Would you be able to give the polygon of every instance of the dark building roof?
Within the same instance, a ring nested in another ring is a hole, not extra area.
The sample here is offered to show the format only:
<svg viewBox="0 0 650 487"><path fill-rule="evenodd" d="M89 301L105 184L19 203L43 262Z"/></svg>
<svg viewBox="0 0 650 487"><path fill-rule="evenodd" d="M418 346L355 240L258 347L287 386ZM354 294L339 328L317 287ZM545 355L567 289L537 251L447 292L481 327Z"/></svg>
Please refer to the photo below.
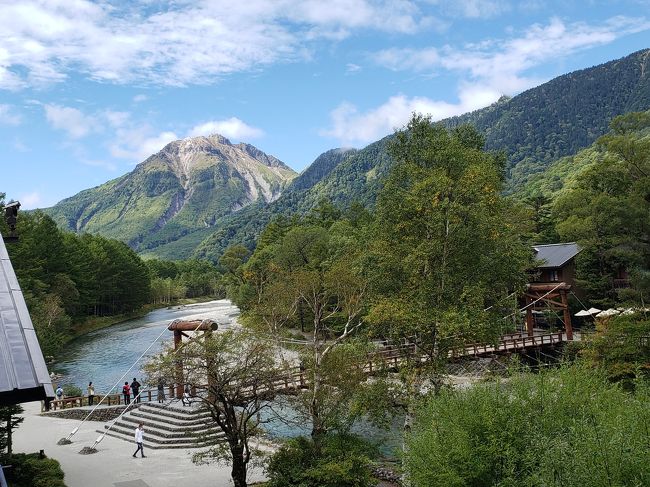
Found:
<svg viewBox="0 0 650 487"><path fill-rule="evenodd" d="M26 304L3 240L0 235L0 405L8 405L54 397L54 393L48 372Z"/></svg>
<svg viewBox="0 0 650 487"><path fill-rule="evenodd" d="M535 253L535 258L543 262L537 267L541 269L548 268L556 268L561 267L580 252L579 246L574 242L568 243L541 245L537 245L533 246Z"/></svg>

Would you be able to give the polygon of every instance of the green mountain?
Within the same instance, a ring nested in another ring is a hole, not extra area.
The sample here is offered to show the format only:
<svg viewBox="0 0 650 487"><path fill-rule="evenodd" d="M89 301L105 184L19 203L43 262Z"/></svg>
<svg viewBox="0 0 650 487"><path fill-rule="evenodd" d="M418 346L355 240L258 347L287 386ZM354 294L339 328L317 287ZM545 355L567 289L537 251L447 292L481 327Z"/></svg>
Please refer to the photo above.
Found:
<svg viewBox="0 0 650 487"><path fill-rule="evenodd" d="M266 203L277 199L287 184L297 174L282 162L250 145L242 143L235 145L222 136L214 135L209 137L195 137L172 142L140 164L130 173L62 201L46 211L60 226L78 232L97 233L124 241L141 253L146 253L163 245L172 245L176 258L188 257L201 240L214 231L214 226L219 219L258 201Z"/></svg>

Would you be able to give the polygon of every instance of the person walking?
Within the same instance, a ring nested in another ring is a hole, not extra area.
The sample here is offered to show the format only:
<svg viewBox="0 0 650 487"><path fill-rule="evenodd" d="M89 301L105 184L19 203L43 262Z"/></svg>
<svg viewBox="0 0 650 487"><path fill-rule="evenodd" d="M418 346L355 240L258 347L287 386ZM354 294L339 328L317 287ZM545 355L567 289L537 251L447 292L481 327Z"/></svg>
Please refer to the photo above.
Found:
<svg viewBox="0 0 650 487"><path fill-rule="evenodd" d="M87 390L88 396L88 405L91 406L94 404L94 398L95 392L94 387L91 380L88 386Z"/></svg>
<svg viewBox="0 0 650 487"><path fill-rule="evenodd" d="M162 403L165 401L166 397L165 398L164 383L161 377L158 382L157 391L157 395L158 403Z"/></svg>
<svg viewBox="0 0 650 487"><path fill-rule="evenodd" d="M186 403L191 406L191 397L189 385L186 385L181 399L183 404L181 405L186 406Z"/></svg>
<svg viewBox="0 0 650 487"><path fill-rule="evenodd" d="M127 380L124 385L122 389L124 400L124 404L130 404L130 387Z"/></svg>
<svg viewBox="0 0 650 487"><path fill-rule="evenodd" d="M135 428L135 441L137 445L137 448L135 452L132 456L135 458L139 450L141 452L141 456L142 458L146 458L144 454L143 445L143 423L139 423L139 424L137 428Z"/></svg>
<svg viewBox="0 0 650 487"><path fill-rule="evenodd" d="M133 395L134 402L139 403L140 403L139 391L141 386L141 385L137 380L136 378L133 378L133 381L130 386L132 391Z"/></svg>

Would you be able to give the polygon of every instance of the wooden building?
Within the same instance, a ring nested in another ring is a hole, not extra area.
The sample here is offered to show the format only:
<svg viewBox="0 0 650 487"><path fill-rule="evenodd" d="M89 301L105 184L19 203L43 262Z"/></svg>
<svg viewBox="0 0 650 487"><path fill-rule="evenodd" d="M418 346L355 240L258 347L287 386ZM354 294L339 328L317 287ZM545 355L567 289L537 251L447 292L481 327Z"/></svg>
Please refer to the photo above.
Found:
<svg viewBox="0 0 650 487"><path fill-rule="evenodd" d="M573 333L571 321L571 316L568 304L568 295L575 286L575 257L581 250L575 242L557 244L537 245L533 247L537 266L532 270L530 280L523 298L526 315L526 327L528 336L533 336L535 325L534 311L546 311L550 310L557 313L564 325L567 340L573 340Z"/></svg>

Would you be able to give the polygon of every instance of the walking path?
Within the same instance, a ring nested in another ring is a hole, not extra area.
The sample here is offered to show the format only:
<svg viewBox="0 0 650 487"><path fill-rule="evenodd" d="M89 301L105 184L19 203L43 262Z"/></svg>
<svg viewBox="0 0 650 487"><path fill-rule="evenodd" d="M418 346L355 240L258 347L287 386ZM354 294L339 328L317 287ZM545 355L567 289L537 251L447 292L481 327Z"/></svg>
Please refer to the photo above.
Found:
<svg viewBox="0 0 650 487"><path fill-rule="evenodd" d="M136 447L116 438L106 437L97 447L99 453L81 456L78 452L85 446L91 446L99 435L96 430L105 423L90 421L84 423L72 439L73 444L62 446L56 444L58 440L68 436L73 429L80 425L81 421L40 416L40 402L23 403L25 420L14 433L14 452L32 453L43 449L46 455L59 461L65 474L65 482L68 487L177 487L224 486L233 485L230 476L230 467L216 464L208 465L196 465L192 463L191 456L197 449L156 450L148 449L145 442L145 454L147 458L132 458L131 456ZM264 480L263 473L260 469L249 472L249 482Z"/></svg>

